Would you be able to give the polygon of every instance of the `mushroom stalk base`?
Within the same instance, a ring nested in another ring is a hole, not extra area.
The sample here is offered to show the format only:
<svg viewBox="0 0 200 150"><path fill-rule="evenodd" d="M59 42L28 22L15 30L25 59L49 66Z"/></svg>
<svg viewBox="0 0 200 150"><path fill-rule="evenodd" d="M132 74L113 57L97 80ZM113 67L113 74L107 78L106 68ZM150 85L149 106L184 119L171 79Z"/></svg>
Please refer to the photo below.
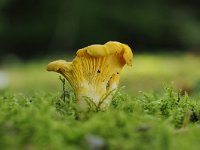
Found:
<svg viewBox="0 0 200 150"><path fill-rule="evenodd" d="M91 110L106 110L109 106L112 100L113 95L115 92L117 87L114 87L112 91L106 91L106 89L105 88L101 88L95 89L94 86L90 86L86 85L88 86L78 88L78 90L75 90L75 92L77 100L77 107L80 112L85 112Z"/></svg>

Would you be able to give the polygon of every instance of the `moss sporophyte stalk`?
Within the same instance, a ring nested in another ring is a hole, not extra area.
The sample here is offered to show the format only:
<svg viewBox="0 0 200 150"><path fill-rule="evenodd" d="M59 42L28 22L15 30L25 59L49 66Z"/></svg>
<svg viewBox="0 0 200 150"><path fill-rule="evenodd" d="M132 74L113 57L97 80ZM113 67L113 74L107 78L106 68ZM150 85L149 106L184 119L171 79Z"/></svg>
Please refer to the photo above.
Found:
<svg viewBox="0 0 200 150"><path fill-rule="evenodd" d="M90 109L90 105L88 99L95 105L99 107L99 109L104 110L108 108L111 102L113 95L118 87L120 76L121 71L125 65L132 66L133 54L131 48L127 45L119 42L113 41L109 41L103 45L99 45L95 44L78 50L75 57L72 62L68 62L64 60L57 60L49 63L46 70L57 72L63 75L67 80L70 84L74 90L76 96L77 102L77 107L78 111L82 111L86 112Z"/></svg>

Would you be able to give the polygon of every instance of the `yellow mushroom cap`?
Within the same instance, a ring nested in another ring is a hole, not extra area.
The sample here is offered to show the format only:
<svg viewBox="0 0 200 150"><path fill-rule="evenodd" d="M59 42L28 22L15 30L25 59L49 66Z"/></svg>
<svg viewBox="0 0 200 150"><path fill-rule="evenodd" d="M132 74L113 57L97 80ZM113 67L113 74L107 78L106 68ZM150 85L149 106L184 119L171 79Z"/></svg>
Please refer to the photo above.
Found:
<svg viewBox="0 0 200 150"><path fill-rule="evenodd" d="M131 66L132 64L133 54L131 49L128 45L120 43L121 42L116 42L110 41L108 42L103 45L97 45L97 44L86 47L77 51L77 56L82 56L88 54L91 56L98 57L102 57L109 56L109 55L122 53L123 54L123 58L127 65Z"/></svg>
<svg viewBox="0 0 200 150"><path fill-rule="evenodd" d="M120 73L124 65L126 64L130 66L132 65L133 54L131 49L128 45L117 42L110 41L103 45L99 45L95 44L95 45L88 46L77 51L77 55L72 62L67 62L64 60L60 60L54 61L48 64L47 69L49 71L54 71L62 74L69 82L73 88L75 92L77 99L78 108L81 110L88 110L89 108L88 104L85 100L85 97L89 97L97 105L101 104L100 108L104 109L108 107L112 99L112 95L108 96L102 101L105 96L111 92L117 89L118 83L119 83Z"/></svg>

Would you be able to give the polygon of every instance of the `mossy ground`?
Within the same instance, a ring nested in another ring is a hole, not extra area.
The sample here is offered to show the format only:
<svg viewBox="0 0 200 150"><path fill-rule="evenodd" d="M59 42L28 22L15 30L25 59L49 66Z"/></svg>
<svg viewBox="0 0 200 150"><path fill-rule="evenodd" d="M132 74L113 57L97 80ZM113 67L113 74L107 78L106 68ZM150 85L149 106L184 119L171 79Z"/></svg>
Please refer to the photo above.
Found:
<svg viewBox="0 0 200 150"><path fill-rule="evenodd" d="M158 95L154 93L141 93L136 97L130 97L123 92L117 92L113 99L111 107L106 111L91 112L86 114L85 118L77 119L77 115L75 107L75 103L74 94L69 91L65 93L65 102L62 93L53 94L45 93L35 93L31 96L26 96L22 94L12 94L8 92L3 92L0 101L0 146L4 149L175 149L198 149L200 146L199 135L200 137L200 105L199 101L192 99L186 95L182 95L171 88L162 88L164 89L162 93Z"/></svg>

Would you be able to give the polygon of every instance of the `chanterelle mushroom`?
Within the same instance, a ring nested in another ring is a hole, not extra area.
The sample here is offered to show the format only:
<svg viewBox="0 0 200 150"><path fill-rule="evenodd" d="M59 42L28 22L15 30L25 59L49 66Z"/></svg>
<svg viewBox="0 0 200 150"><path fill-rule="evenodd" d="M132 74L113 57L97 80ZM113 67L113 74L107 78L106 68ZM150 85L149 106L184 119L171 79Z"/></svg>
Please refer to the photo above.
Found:
<svg viewBox="0 0 200 150"><path fill-rule="evenodd" d="M78 111L89 111L89 106L86 100L87 96L89 98L98 106L103 110L108 107L111 101L113 94L109 94L116 90L119 82L120 74L122 69L125 64L132 66L132 62L133 54L129 46L118 42L109 41L103 45L92 45L78 50L75 57L72 62L67 62L64 60L57 60L52 62L48 64L47 69L49 71L54 71L59 73L63 75L68 81L74 90L77 100Z"/></svg>

